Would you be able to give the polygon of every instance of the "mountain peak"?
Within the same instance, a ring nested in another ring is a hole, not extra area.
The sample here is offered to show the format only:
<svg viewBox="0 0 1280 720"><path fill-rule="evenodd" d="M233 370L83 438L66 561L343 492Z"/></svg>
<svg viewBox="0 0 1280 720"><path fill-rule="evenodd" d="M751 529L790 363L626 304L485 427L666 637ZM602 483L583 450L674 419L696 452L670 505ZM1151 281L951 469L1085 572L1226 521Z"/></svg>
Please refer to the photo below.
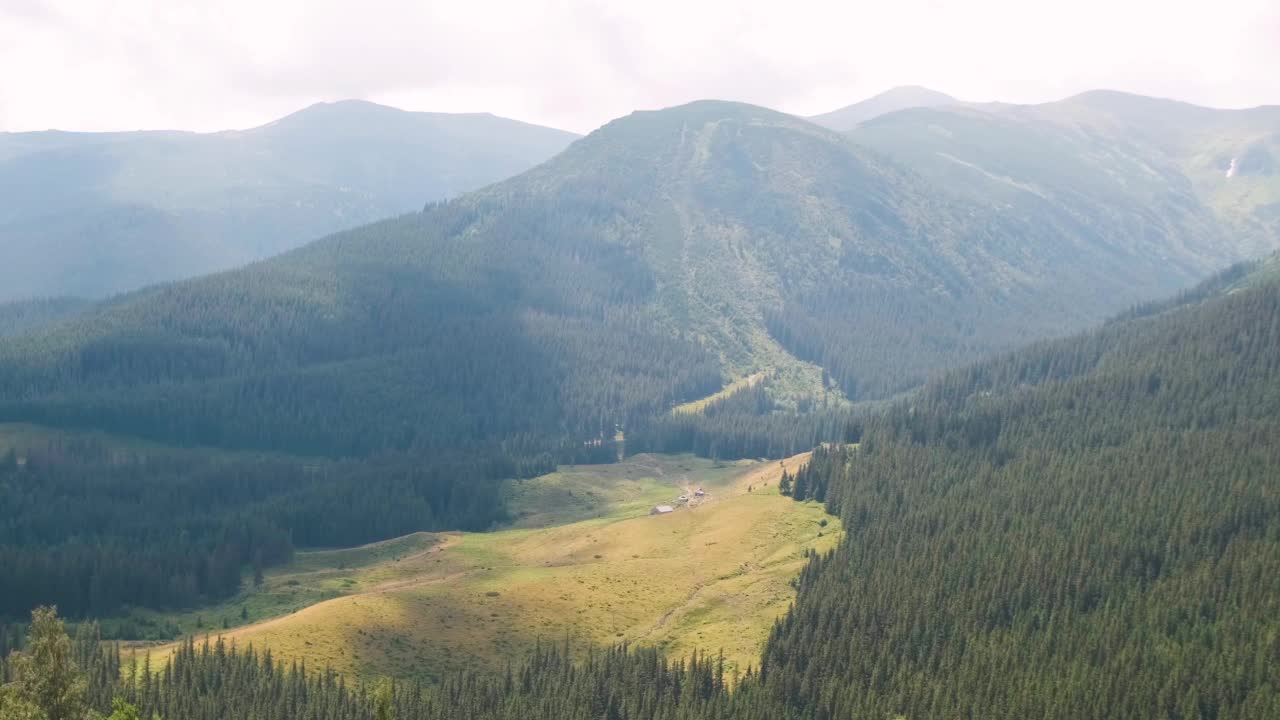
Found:
<svg viewBox="0 0 1280 720"><path fill-rule="evenodd" d="M704 121L727 120L766 120L790 124L794 122L794 117L772 109L744 102L714 99L699 99L687 103L654 110L635 111L629 115L609 123L606 127L640 118L650 118L686 121L693 120Z"/></svg>
<svg viewBox="0 0 1280 720"><path fill-rule="evenodd" d="M863 102L870 102L878 99L897 98L895 99L934 100L940 102L950 103L957 102L955 98L947 94L919 85L900 85L889 89Z"/></svg>
<svg viewBox="0 0 1280 720"><path fill-rule="evenodd" d="M932 107L958 104L958 100L951 96L922 86L907 85L895 87L860 102L826 113L810 117L810 121L840 132L851 130L858 125L879 116L902 110L920 107Z"/></svg>
<svg viewBox="0 0 1280 720"><path fill-rule="evenodd" d="M616 163L622 155L638 162L651 162L691 142L709 126L723 123L787 128L821 133L825 131L800 118L767 108L741 102L711 99L702 99L671 107L649 110L639 110L609 122L594 131L574 146L576 155L600 160L607 157Z"/></svg>
<svg viewBox="0 0 1280 720"><path fill-rule="evenodd" d="M314 126L325 126L335 123L344 123L405 116L411 114L401 109L360 99L342 99L344 100L318 102L286 115L255 129L262 129L286 127L291 128Z"/></svg>

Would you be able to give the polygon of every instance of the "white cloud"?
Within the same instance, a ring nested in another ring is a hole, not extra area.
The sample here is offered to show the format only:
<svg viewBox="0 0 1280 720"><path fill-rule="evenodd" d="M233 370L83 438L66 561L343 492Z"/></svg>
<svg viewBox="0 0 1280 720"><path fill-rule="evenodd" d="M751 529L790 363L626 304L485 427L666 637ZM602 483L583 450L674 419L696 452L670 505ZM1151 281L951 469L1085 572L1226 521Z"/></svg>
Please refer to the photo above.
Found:
<svg viewBox="0 0 1280 720"><path fill-rule="evenodd" d="M637 108L661 107L703 97L738 99L805 114L829 110L898 84L922 84L973 100L1044 101L1095 87L1115 88L1227 107L1280 102L1280 4L1272 0L1080 0L1048 3L1031 0L917 0L834 2L737 0L618 2L583 0L514 1L310 0L47 0L0 0L0 129L123 129L173 127L205 130L258 124L318 100L361 97L419 110L486 111L583 131Z"/></svg>

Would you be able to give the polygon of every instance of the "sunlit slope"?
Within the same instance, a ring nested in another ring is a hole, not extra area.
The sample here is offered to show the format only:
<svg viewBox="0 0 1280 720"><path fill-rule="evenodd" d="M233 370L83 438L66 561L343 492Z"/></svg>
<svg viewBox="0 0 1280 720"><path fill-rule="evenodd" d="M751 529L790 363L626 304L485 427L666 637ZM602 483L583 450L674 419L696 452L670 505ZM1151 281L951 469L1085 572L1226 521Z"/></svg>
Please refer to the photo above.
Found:
<svg viewBox="0 0 1280 720"><path fill-rule="evenodd" d="M581 512L602 516L555 527L513 529L483 534L418 535L363 549L300 554L297 562L270 574L261 590L179 619L188 624L197 613L211 627L226 617L238 623L240 607L284 609L324 594L340 595L296 612L221 633L237 643L269 648L278 659L305 660L312 667L328 666L355 677L391 676L429 678L454 667L498 668L536 642L609 643L627 641L662 646L675 655L723 649L729 666L743 669L756 662L770 626L794 599L791 583L803 565L806 551L830 548L840 533L818 505L795 503L776 494L782 463L742 463L718 468L709 461L684 457L639 456L624 465L583 467L527 482L526 522L556 509L567 492L582 497ZM649 516L650 502L673 502L678 493L688 493L695 502L668 515ZM800 456L784 461L792 470L804 459ZM708 493L701 500L692 493L700 486ZM158 659L166 650L150 650Z"/></svg>

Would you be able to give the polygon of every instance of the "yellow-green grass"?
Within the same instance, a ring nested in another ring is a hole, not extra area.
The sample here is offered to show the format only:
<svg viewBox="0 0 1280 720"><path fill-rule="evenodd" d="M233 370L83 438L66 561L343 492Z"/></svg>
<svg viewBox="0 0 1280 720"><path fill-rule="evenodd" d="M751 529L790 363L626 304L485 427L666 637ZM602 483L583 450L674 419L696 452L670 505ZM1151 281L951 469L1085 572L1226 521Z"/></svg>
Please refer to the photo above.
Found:
<svg viewBox="0 0 1280 720"><path fill-rule="evenodd" d="M419 534L353 550L301 553L294 564L269 572L263 587L200 613L210 634L271 650L277 658L304 660L314 669L327 666L355 678L386 676L429 679L460 668L500 669L536 643L571 640L577 648L625 641L658 646L679 657L696 650L723 651L731 670L755 663L771 624L795 598L791 582L803 565L805 551L829 549L838 538L837 522L814 503L796 503L777 494L780 462L720 464L690 457L639 456L621 465L575 467L516 486L511 493L518 526L490 533ZM649 516L651 505L699 487L707 489L707 498L667 515ZM247 607L250 619L288 613L223 632L216 629L223 617L239 624L239 607ZM152 648L153 660L162 660L168 647ZM188 628L192 613L175 619ZM804 457L785 461L794 470ZM555 525L576 515L587 518Z"/></svg>
<svg viewBox="0 0 1280 720"><path fill-rule="evenodd" d="M699 413L712 403L725 398L741 390L753 387L767 376L767 372L760 371L734 381L719 391L703 398L678 405L672 410L673 414L682 414Z"/></svg>

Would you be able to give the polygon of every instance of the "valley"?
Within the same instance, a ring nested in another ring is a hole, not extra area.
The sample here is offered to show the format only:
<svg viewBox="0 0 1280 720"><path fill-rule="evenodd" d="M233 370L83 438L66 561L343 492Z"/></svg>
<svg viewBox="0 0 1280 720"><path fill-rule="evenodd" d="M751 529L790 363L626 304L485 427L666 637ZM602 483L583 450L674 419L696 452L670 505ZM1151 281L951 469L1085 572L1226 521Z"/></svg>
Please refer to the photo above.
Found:
<svg viewBox="0 0 1280 720"><path fill-rule="evenodd" d="M909 718L1268 720L1280 716L1280 445L1280 258L1277 109L1219 110L1099 90L1040 105L973 104L913 86L810 119L751 104L708 99L620 116L582 137L481 114L412 114L364 102L321 104L264 126L230 134L0 135L0 187L20 187L17 210L0 207L0 242L28 263L6 271L59 293L0 304L0 720L96 720L119 700L113 719L266 720L803 720ZM83 712L31 710L51 657ZM194 264L154 285L156 267L129 259L155 242ZM41 192L31 177L69 188L65 196ZM71 247L72 261L31 247Z"/></svg>
<svg viewBox="0 0 1280 720"><path fill-rule="evenodd" d="M382 676L431 680L461 670L500 670L538 644L569 642L576 650L623 642L659 647L674 657L686 657L694 651L723 652L728 671L741 671L756 665L768 631L794 600L793 582L811 552L827 552L840 540L839 521L814 503L796 503L777 494L783 466L796 470L807 454L780 461L719 463L689 456L638 455L615 465L573 467L511 485L513 526L486 533L420 533L355 549L299 552L292 563L268 571L260 588L246 580L244 592L222 603L174 615L142 614L137 620L177 626L182 633L271 649L277 659L337 670L350 678L371 680ZM694 500L668 515L650 516L650 508L685 492ZM163 663L172 646L134 643L129 652L150 653L153 663ZM698 487L707 491L704 498L691 497Z"/></svg>

